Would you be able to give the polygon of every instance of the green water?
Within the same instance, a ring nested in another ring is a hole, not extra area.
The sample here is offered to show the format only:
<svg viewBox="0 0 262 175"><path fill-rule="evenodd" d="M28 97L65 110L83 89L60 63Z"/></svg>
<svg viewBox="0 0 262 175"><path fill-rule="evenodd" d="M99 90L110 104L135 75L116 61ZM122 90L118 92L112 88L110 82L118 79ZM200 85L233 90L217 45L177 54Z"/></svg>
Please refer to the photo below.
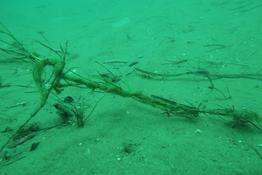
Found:
<svg viewBox="0 0 262 175"><path fill-rule="evenodd" d="M0 175L51 175L55 174L92 175L134 175L171 175L175 174L182 175L262 175L262 104L261 82L262 78L262 2L258 0L104 0L37 0L0 0L0 7L0 142L1 149L0 158ZM52 65L45 66L41 74L39 84L36 83L36 67L41 59L60 60L66 55L64 70L59 79L62 84L55 84L40 111L30 119L41 100L39 90L48 89L54 75ZM95 82L95 88L73 81L65 80L65 75L81 77L85 81ZM199 111L194 116L188 113L182 115L177 112L183 108ZM83 111L84 127L79 128L76 115ZM59 104L71 113L65 117L66 112L55 108ZM20 127L29 119L25 127Z"/></svg>

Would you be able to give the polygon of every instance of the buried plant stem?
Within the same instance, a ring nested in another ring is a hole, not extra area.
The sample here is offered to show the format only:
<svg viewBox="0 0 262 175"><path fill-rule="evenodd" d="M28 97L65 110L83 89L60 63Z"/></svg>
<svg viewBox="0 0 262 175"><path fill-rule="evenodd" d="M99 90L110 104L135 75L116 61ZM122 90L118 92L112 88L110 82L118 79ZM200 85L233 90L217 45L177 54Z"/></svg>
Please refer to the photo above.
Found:
<svg viewBox="0 0 262 175"><path fill-rule="evenodd" d="M144 78L156 80L179 80L179 77L193 75L193 76L197 76L205 78L209 81L211 81L221 79L243 79L258 80L262 81L262 74L258 73L253 73L255 74L250 73L246 73L230 74L216 74L210 73L210 72L205 70L197 71L191 71L179 73L172 74L158 73L148 71L143 69L137 68L135 68L135 70L139 76L143 77ZM211 85L212 87L212 82Z"/></svg>

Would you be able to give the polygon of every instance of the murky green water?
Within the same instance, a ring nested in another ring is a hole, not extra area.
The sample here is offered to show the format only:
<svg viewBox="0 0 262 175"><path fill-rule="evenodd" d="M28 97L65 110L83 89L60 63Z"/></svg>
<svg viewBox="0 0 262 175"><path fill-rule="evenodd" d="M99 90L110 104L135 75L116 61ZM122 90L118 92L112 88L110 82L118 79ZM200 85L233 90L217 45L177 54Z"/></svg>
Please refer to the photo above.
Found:
<svg viewBox="0 0 262 175"><path fill-rule="evenodd" d="M262 126L261 85L262 75L262 38L262 3L258 0L143 0L139 1L93 0L40 0L36 1L0 0L0 7L0 132L0 175L27 174L73 174L77 175L90 174L168 174L193 175L197 174L232 175L262 175L262 139L261 134ZM59 67L60 63L66 67Z"/></svg>

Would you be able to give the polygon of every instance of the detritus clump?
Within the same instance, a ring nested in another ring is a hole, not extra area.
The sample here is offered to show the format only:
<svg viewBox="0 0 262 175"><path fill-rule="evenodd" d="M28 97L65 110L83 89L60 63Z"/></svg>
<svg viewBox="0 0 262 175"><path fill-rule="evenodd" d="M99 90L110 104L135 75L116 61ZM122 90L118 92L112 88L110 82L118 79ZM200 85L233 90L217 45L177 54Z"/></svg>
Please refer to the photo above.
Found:
<svg viewBox="0 0 262 175"><path fill-rule="evenodd" d="M63 101L55 103L54 105L55 109L56 107L57 113L60 117L62 121L62 123L67 124L68 124L71 122L73 122L73 117L75 118L77 125L77 126L81 128L84 127L84 109L79 105L75 103L74 104L74 99L70 96L66 96Z"/></svg>
<svg viewBox="0 0 262 175"><path fill-rule="evenodd" d="M232 127L235 128L245 128L251 125L252 126L262 131L262 129L260 125L261 120L260 116L256 113L252 111L245 110L241 110L239 111L235 111L232 115L232 120L228 123L231 123Z"/></svg>

